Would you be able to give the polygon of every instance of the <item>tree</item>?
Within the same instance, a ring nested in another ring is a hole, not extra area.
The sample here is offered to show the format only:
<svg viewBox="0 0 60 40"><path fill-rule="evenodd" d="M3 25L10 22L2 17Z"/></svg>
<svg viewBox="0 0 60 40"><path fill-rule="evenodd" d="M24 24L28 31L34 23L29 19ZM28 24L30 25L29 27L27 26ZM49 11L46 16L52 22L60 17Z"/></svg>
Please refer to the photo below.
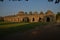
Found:
<svg viewBox="0 0 60 40"><path fill-rule="evenodd" d="M48 2L53 2L53 0L48 0Z"/></svg>
<svg viewBox="0 0 60 40"><path fill-rule="evenodd" d="M57 12L56 17L56 19L60 19L60 12Z"/></svg>
<svg viewBox="0 0 60 40"><path fill-rule="evenodd" d="M24 0L27 1L29 0Z"/></svg>
<svg viewBox="0 0 60 40"><path fill-rule="evenodd" d="M2 2L5 0L0 0Z"/></svg>
<svg viewBox="0 0 60 40"><path fill-rule="evenodd" d="M57 12L57 15L60 16L60 12Z"/></svg>
<svg viewBox="0 0 60 40"><path fill-rule="evenodd" d="M55 4L60 2L60 0L55 0ZM48 2L53 2L53 0L48 0Z"/></svg>
<svg viewBox="0 0 60 40"><path fill-rule="evenodd" d="M60 2L60 0L56 0L55 3L55 4Z"/></svg>

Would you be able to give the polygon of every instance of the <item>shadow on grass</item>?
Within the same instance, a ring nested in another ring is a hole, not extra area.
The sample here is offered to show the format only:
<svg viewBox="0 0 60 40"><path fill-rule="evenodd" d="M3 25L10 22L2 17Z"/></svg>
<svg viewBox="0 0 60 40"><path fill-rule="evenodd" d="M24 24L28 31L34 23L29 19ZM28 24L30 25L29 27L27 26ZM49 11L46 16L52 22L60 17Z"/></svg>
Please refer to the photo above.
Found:
<svg viewBox="0 0 60 40"><path fill-rule="evenodd" d="M31 40L29 39L33 40L44 39L44 40L47 39L53 39L51 38L55 39L56 38L57 39L60 38L59 36L60 34L60 25L57 25L53 24L55 25L51 25L48 23L41 23L37 22L39 23L31 23L23 25L19 25L15 27L11 27L7 29L0 29L0 36L1 34L0 38L1 36L3 40L3 36L5 39L12 40L10 39L16 40L17 39L21 39L25 40L26 39ZM40 30L35 30L38 29ZM48 24L49 24L49 25L48 26ZM33 29L33 30L32 31L32 29ZM57 38L57 37L58 37L59 38Z"/></svg>
<svg viewBox="0 0 60 40"><path fill-rule="evenodd" d="M0 36L6 36L8 34L15 33L19 31L22 32L32 29L33 29L37 26L43 26L49 24L47 23L43 23L37 22L39 23L31 23L23 25L21 25L14 27L10 27L7 29L0 29ZM5 25L5 23L4 23L1 25ZM14 23L10 23L8 24L13 24ZM9 23L6 23L7 24ZM16 22L16 24L17 24L17 23Z"/></svg>

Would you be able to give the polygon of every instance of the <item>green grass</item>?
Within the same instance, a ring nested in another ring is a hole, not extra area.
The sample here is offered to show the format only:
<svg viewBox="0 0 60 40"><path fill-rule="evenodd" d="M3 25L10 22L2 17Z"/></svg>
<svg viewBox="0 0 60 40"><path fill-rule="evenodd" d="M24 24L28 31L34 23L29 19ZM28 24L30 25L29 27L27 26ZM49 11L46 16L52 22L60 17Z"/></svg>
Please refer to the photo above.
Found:
<svg viewBox="0 0 60 40"><path fill-rule="evenodd" d="M3 36L8 34L13 33L20 31L22 31L20 32L26 31L30 29L34 29L35 27L40 26L47 25L49 23L39 23L41 22L33 23L14 23L10 22L12 23L6 22L1 22L0 25L0 35Z"/></svg>
<svg viewBox="0 0 60 40"><path fill-rule="evenodd" d="M0 27L6 27L11 26L9 27L14 26L22 25L27 24L29 23L25 23L15 22L0 22Z"/></svg>

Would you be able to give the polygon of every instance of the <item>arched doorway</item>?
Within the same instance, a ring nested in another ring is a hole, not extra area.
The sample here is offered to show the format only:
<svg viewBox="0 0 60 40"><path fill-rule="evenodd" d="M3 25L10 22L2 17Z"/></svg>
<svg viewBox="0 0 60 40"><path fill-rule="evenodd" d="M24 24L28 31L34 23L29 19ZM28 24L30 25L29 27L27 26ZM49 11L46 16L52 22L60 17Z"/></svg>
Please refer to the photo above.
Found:
<svg viewBox="0 0 60 40"><path fill-rule="evenodd" d="M41 22L42 18L39 18L39 22Z"/></svg>
<svg viewBox="0 0 60 40"><path fill-rule="evenodd" d="M50 22L50 18L48 16L46 19L46 22Z"/></svg>
<svg viewBox="0 0 60 40"><path fill-rule="evenodd" d="M23 20L23 22L29 22L29 18L28 17L24 17Z"/></svg>
<svg viewBox="0 0 60 40"><path fill-rule="evenodd" d="M35 21L34 17L32 20L33 21Z"/></svg>

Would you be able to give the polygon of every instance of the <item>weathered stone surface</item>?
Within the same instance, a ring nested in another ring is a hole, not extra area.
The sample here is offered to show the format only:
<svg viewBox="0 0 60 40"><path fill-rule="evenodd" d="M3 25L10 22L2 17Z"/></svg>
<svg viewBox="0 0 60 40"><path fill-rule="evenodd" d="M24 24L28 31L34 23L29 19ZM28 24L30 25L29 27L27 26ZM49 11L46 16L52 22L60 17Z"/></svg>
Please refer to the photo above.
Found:
<svg viewBox="0 0 60 40"><path fill-rule="evenodd" d="M55 15L52 11L48 10L45 14L43 12L37 13L39 12L34 12L31 14L25 14L25 12L21 11L17 13L19 14L8 16L4 17L4 21L17 22L56 22L56 13Z"/></svg>

